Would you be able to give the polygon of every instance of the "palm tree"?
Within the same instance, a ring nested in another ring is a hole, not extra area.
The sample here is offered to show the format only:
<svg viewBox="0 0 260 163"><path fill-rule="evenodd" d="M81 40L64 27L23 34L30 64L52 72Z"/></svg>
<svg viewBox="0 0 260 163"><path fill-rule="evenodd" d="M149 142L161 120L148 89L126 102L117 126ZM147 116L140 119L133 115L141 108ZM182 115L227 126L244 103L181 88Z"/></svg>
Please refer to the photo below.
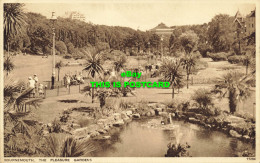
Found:
<svg viewBox="0 0 260 163"><path fill-rule="evenodd" d="M5 49L7 49L9 56L9 45L11 37L13 37L18 34L21 33L24 28L23 28L26 24L25 20L26 18L22 8L23 8L24 4L18 3L4 3L4 37Z"/></svg>
<svg viewBox="0 0 260 163"><path fill-rule="evenodd" d="M10 56L7 56L4 61L4 69L6 72L7 77L9 74L14 68L15 67L12 61Z"/></svg>
<svg viewBox="0 0 260 163"><path fill-rule="evenodd" d="M52 157L86 157L91 155L91 153L97 150L97 149L96 145L95 147L92 141L87 140L77 140L72 137L68 137L63 140L60 140L63 138L57 138L57 136L52 134L51 135L45 138L45 144L46 146L44 150L42 150L42 152L45 156Z"/></svg>
<svg viewBox="0 0 260 163"><path fill-rule="evenodd" d="M191 55L185 55L182 59L181 58L183 67L186 71L187 81L187 90L189 87L189 83L188 85L189 80L189 76L191 73L192 68L195 67L196 63L196 58L192 56L194 55L189 54Z"/></svg>
<svg viewBox="0 0 260 163"><path fill-rule="evenodd" d="M115 69L116 72L118 72L125 67L126 61L126 57L124 56L120 56L119 58L114 61Z"/></svg>
<svg viewBox="0 0 260 163"><path fill-rule="evenodd" d="M32 89L26 87L25 83L20 81L14 80L9 76L5 79L4 86L4 126L5 144L5 148L6 146L9 150L9 147L13 147L7 144L10 143L12 144L12 141L10 141L10 138L17 138L18 135L21 134L27 137L31 140L32 136L35 136L35 133L33 133L33 130L35 130L37 126L37 121L25 119L25 117L31 112L26 112L26 105L37 107L39 106L39 101L40 103L41 99L34 98L30 99L28 97L32 90ZM25 112L21 111L25 106ZM12 154L15 151L11 151Z"/></svg>
<svg viewBox="0 0 260 163"><path fill-rule="evenodd" d="M174 87L180 83L181 83L180 80L182 80L182 75L179 68L180 68L181 63L182 62L178 59L174 60L164 60L161 67L159 71L163 74L163 80L170 82L170 83L172 86L172 98L174 98Z"/></svg>
<svg viewBox="0 0 260 163"><path fill-rule="evenodd" d="M246 76L242 73L236 72L230 72L226 74L220 79L219 80L213 91L213 92L217 94L219 93L220 94L220 98L224 98L227 94L228 96L230 112L232 114L234 114L236 111L238 101L243 100L245 100L250 94L250 88L248 84L246 83L250 80L252 80L252 78L248 76Z"/></svg>
<svg viewBox="0 0 260 163"><path fill-rule="evenodd" d="M101 74L104 70L102 66L102 60L101 56L100 51L96 51L90 55L88 55L86 67L82 70L85 71L87 71L89 76L90 74L93 80L94 79L95 79L97 73L100 77L101 75ZM92 103L94 103L94 87L92 87Z"/></svg>
<svg viewBox="0 0 260 163"><path fill-rule="evenodd" d="M57 67L58 71L58 80L59 82L60 71L63 66L63 62L62 61L58 61L55 66L56 69Z"/></svg>
<svg viewBox="0 0 260 163"><path fill-rule="evenodd" d="M4 84L4 107L5 111L15 110L19 112L25 108L26 110L26 105L30 105L36 107L38 107L39 103L42 100L39 98L28 98L31 93L33 89L31 88L26 88L26 84L23 82L15 80L14 81L12 77L7 77Z"/></svg>

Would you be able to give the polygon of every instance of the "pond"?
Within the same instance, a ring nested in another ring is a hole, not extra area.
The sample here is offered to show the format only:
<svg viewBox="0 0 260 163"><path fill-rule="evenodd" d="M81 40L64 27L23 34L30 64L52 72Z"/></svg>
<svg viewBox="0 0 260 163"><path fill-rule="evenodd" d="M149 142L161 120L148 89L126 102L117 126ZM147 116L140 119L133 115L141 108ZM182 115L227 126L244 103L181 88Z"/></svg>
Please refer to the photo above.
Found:
<svg viewBox="0 0 260 163"><path fill-rule="evenodd" d="M167 145L171 142L176 142L176 137L178 142L185 144L186 142L192 147L188 148L190 156L195 157L231 157L236 156L237 152L241 152L243 150L249 149L249 151L254 150L251 143L245 143L234 138L229 137L225 134L218 131L213 131L205 129L197 125L192 124L181 121L174 121L168 126L169 130L164 130L160 127L164 127L166 125L160 125L160 119L159 118L155 119L149 119L134 121L121 128L115 128L111 136L111 140L99 140L98 142L102 148L100 150L94 153L94 156L103 157L164 157L167 151ZM154 127L151 125L151 121L157 123L159 127Z"/></svg>

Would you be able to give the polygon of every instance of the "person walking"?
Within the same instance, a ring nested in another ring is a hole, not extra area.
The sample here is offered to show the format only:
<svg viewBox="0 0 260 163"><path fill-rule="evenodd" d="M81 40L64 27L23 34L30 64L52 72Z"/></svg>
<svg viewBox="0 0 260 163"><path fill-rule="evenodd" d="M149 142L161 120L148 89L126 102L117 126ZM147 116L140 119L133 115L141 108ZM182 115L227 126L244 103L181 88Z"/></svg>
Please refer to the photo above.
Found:
<svg viewBox="0 0 260 163"><path fill-rule="evenodd" d="M66 79L66 82L67 86L66 86L68 89L71 81L71 78L69 74Z"/></svg>
<svg viewBox="0 0 260 163"><path fill-rule="evenodd" d="M29 76L28 81L29 79L28 83L28 87L32 89L31 93L33 96L34 99L35 95L35 80L33 80L31 76L30 78Z"/></svg>
<svg viewBox="0 0 260 163"><path fill-rule="evenodd" d="M38 84L39 78L38 80L37 74L34 74L34 78L33 79L35 82L35 94L38 93Z"/></svg>
<svg viewBox="0 0 260 163"><path fill-rule="evenodd" d="M39 83L38 92L40 97L44 94L43 89L43 84Z"/></svg>

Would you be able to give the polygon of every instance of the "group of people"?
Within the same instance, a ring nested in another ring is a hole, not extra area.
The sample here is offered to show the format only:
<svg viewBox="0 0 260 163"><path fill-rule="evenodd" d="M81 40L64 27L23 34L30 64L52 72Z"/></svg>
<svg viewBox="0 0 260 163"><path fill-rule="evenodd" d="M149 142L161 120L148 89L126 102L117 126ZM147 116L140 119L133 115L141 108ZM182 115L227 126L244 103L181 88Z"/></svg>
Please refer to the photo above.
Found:
<svg viewBox="0 0 260 163"><path fill-rule="evenodd" d="M79 74L77 73L73 75L67 74L66 73L63 79L64 83L64 84L66 88L69 88L70 85L84 84L84 80L82 75L80 72Z"/></svg>
<svg viewBox="0 0 260 163"><path fill-rule="evenodd" d="M41 83L39 83L39 78L38 80L37 74L34 74L34 76L32 79L31 75L28 79L28 87L32 89L31 93L33 98L34 98L36 94L37 92L39 96L42 96L44 94L43 89L43 84Z"/></svg>

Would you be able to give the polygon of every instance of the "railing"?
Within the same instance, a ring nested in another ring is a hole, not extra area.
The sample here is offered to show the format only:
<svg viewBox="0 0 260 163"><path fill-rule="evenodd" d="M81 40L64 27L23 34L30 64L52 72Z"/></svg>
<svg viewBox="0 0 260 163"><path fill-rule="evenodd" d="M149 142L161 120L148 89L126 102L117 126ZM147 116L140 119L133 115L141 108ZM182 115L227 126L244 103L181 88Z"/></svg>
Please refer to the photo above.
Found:
<svg viewBox="0 0 260 163"><path fill-rule="evenodd" d="M62 81L55 81L54 85L54 89L51 89L51 81L44 81L44 88L43 92L44 92L42 97L45 98L59 96L72 94L76 94L81 92L81 89L87 84L84 84L79 83L72 85L68 85L67 87L62 83L65 83L61 80ZM36 90L36 95L40 96L38 95Z"/></svg>

